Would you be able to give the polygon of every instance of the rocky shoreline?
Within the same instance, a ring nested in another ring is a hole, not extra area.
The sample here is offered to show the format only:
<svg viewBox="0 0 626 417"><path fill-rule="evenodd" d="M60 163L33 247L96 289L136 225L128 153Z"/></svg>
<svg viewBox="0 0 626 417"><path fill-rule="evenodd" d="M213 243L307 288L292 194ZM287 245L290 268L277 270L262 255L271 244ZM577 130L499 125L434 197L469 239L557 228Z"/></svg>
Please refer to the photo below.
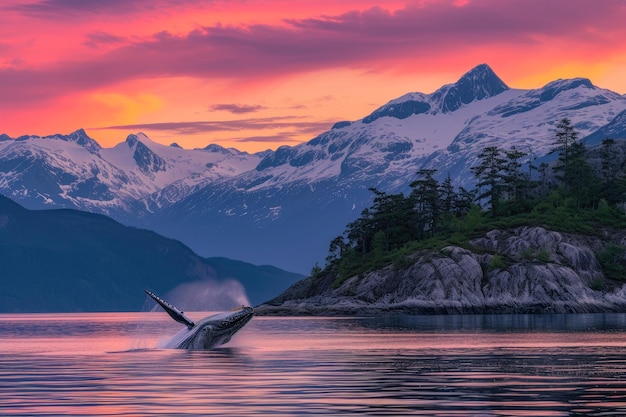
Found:
<svg viewBox="0 0 626 417"><path fill-rule="evenodd" d="M256 307L256 315L346 315L415 314L474 314L626 312L626 283L607 279L596 255L608 244L624 246L626 242L626 231L605 232L603 236L584 236L561 233L538 227L520 227L512 231L492 230L483 237L471 241L471 250L455 246L449 246L438 251L421 251L413 254L406 266L400 267L394 265L349 278L338 284L336 272L303 279L272 300Z"/></svg>

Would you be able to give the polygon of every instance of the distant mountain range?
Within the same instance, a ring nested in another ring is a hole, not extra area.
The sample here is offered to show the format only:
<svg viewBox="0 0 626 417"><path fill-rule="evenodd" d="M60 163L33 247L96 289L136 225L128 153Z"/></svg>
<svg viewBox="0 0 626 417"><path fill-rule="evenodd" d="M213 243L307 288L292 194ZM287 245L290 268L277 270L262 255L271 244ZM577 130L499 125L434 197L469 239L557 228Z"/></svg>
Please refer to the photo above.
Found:
<svg viewBox="0 0 626 417"><path fill-rule="evenodd" d="M201 258L179 241L162 237L153 232L125 226L105 216L69 209L30 211L5 197L0 197L0 312L131 311L140 310L146 299L143 289L150 289L165 296L169 291L174 290L169 299L181 308L195 310L214 310L229 309L248 302L255 305L272 297L299 279L300 275L283 271L271 266L257 266L220 258Z"/></svg>
<svg viewBox="0 0 626 417"><path fill-rule="evenodd" d="M341 233L372 201L371 187L390 192L406 191L420 168L435 168L439 179L450 175L456 186L472 187L475 180L469 169L477 163L477 155L487 146L516 147L536 159L551 152L555 123L566 116L591 145L608 136L617 139L626 138L626 96L596 87L588 79L580 78L554 81L534 90L510 89L487 65L482 64L467 72L455 83L444 86L430 94L410 93L391 101L359 120L338 122L328 131L303 144L255 154L210 145L204 149L186 150L174 145L168 147L153 142L144 134L129 135L126 141L110 149L102 148L81 129L67 136L25 136L15 139L0 135L0 192L29 208L69 207L109 215L126 224L147 228L180 240L202 256L220 256L307 273L316 262L323 264L330 240Z"/></svg>

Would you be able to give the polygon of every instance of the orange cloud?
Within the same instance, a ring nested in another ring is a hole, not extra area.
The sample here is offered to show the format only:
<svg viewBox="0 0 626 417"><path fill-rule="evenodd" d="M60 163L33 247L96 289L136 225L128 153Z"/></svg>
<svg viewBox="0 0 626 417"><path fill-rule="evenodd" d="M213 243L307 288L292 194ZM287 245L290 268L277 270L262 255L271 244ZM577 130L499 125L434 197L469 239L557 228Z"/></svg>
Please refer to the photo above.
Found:
<svg viewBox="0 0 626 417"><path fill-rule="evenodd" d="M218 1L182 0L156 0L150 3L138 0L9 0L0 7L0 110L4 115L1 130L13 135L72 131L81 127L101 128L113 126L151 126L157 140L175 141L184 146L205 146L212 141L253 150L312 138L312 126L322 128L336 120L361 118L382 103L410 91L430 92L444 83L452 82L475 65L486 61L511 87L534 88L556 78L584 76L603 87L625 93L626 25L626 6L619 0L592 3L586 0L517 0L339 1L321 0L310 2L243 0ZM283 124L241 127L239 131L198 128L221 122L247 121L253 111L255 118L267 120L290 119L294 124L291 129ZM121 129L88 129L107 145L125 136ZM196 128L165 130L163 126L182 126L181 122Z"/></svg>

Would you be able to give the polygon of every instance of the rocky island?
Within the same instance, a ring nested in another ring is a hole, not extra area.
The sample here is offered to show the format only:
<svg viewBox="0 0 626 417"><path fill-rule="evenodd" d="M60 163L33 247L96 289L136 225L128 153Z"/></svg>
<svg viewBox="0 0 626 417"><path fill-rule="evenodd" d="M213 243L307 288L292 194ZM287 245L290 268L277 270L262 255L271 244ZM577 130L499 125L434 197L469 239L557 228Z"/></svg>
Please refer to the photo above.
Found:
<svg viewBox="0 0 626 417"><path fill-rule="evenodd" d="M626 288L622 282L608 278L599 259L610 247L623 247L626 242L626 231L607 230L594 236L587 236L557 232L540 227L523 226L510 231L494 230L470 241L470 248L447 246L440 250L423 250L410 255L402 265L393 265L340 280L336 272L312 276L297 282L280 295L256 308L257 314L266 315L372 315L384 313L423 314L510 313L578 313L626 311ZM623 263L623 252L619 260Z"/></svg>

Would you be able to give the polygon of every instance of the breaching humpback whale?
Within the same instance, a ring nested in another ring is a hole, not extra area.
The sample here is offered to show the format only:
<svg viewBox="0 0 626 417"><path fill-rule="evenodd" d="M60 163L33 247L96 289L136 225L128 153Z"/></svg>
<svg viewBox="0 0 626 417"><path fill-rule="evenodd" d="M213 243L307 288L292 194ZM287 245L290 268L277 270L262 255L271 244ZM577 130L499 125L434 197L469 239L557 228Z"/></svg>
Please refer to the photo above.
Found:
<svg viewBox="0 0 626 417"><path fill-rule="evenodd" d="M251 307L243 306L234 311L209 316L197 322L194 322L184 315L184 313L169 303L148 290L144 291L152 298L176 321L187 326L187 328L182 330L173 337L163 348L183 349L196 350L209 349L229 342L232 336L251 320L255 310Z"/></svg>

